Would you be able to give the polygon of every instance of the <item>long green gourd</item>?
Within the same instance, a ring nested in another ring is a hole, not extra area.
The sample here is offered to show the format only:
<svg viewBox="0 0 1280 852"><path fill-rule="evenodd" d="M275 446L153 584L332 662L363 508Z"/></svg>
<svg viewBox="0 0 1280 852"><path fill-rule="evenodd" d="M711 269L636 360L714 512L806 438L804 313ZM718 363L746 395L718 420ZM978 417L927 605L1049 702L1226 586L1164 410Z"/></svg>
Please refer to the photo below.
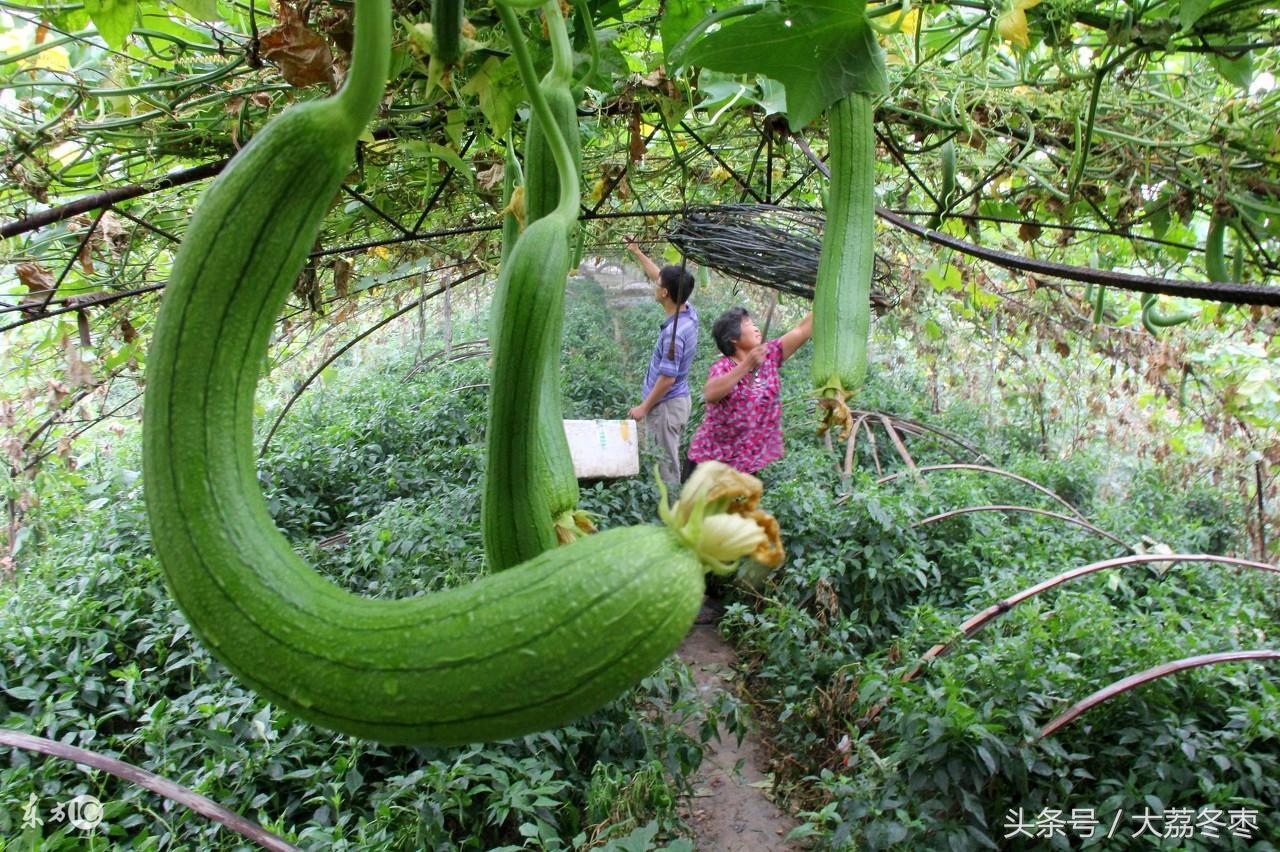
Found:
<svg viewBox="0 0 1280 852"><path fill-rule="evenodd" d="M520 162L508 137L504 164L503 195L500 265L504 264L520 235L522 212L518 215L516 208L523 212L523 183L520 173Z"/></svg>
<svg viewBox="0 0 1280 852"><path fill-rule="evenodd" d="M543 118L537 102L549 108L546 91L561 88L570 101L571 48L558 5L548 3L544 8L552 43L553 67L546 79L529 87L531 96L537 95L525 163L523 204L528 225L501 271L495 296L492 349L496 376L502 376L510 392L493 391L487 432L488 456L482 512L486 555L491 571L508 569L578 536L574 515L579 494L563 426L559 382L564 290L569 268L568 234L576 222L579 193L573 150L558 121ZM555 205L547 205L547 174L554 178ZM522 73L534 74L531 61L525 69L522 50L515 54ZM572 125L574 139L577 134L576 106ZM521 246L530 246L521 257Z"/></svg>
<svg viewBox="0 0 1280 852"><path fill-rule="evenodd" d="M462 55L462 28L464 16L464 0L431 0L431 17L433 49L431 57L433 62L437 61L444 67L455 65Z"/></svg>
<svg viewBox="0 0 1280 852"><path fill-rule="evenodd" d="M874 170L875 164L874 109L871 96L855 91L828 107L830 180L814 301L812 380L825 414L824 428L840 425L847 431L849 420L847 396L861 386L866 374L868 337L870 328L870 289L874 260Z"/></svg>
<svg viewBox="0 0 1280 852"><path fill-rule="evenodd" d="M1227 227L1227 218L1215 212L1211 217L1208 231L1206 236L1205 255L1206 275L1211 282L1230 282L1235 280L1229 271L1225 260L1225 234Z"/></svg>
<svg viewBox="0 0 1280 852"><path fill-rule="evenodd" d="M1161 329L1178 325L1187 322L1200 314L1197 310L1189 308L1169 313L1162 312L1158 305L1158 296L1153 293L1148 293L1143 296L1141 301L1142 307L1141 319L1145 329L1153 335L1158 335Z"/></svg>
<svg viewBox="0 0 1280 852"><path fill-rule="evenodd" d="M1207 279L1213 282L1239 282L1243 276L1243 248L1240 242L1236 241L1233 269L1228 271L1225 256L1225 236L1229 217L1220 213L1215 209L1211 216L1209 228L1206 236L1205 253L1205 266ZM1225 303L1220 306L1218 317L1225 316L1233 306Z"/></svg>
<svg viewBox="0 0 1280 852"><path fill-rule="evenodd" d="M405 600L371 600L346 592L315 573L275 528L257 482L252 427L255 388L277 316L352 158L355 141L384 93L390 42L389 0L357 0L355 57L345 86L334 98L291 108L264 128L205 192L177 255L149 352L143 438L146 498L154 546L172 592L200 640L242 681L283 708L324 727L389 743L450 744L505 738L565 723L611 700L655 667L685 635L700 604L704 571L729 572L731 559L757 550L778 554L775 525L755 507L759 490L721 483L733 472L701 468L673 507L659 507L666 525L614 530L555 549L519 567L460 588ZM525 264L543 236L514 248ZM511 12L500 8L513 41L520 39ZM564 242L561 217L547 217L557 241Z"/></svg>
<svg viewBox="0 0 1280 852"><path fill-rule="evenodd" d="M940 160L941 176L936 208L928 223L927 228L936 229L941 224L942 216L949 208L956 189L956 174L957 164L955 146L953 138L948 138L941 146Z"/></svg>
<svg viewBox="0 0 1280 852"><path fill-rule="evenodd" d="M537 486L546 490L556 541L565 543L594 528L583 513L578 512L580 492L564 430L560 370L563 333L563 307L556 313L556 324L547 340L545 353L549 366L543 375L537 426L542 447L537 462ZM559 8L545 11L552 56L551 68L538 85L570 153L575 200L580 194L579 178L581 157L577 105L572 93L572 49ZM526 139L524 163L526 171L524 200L527 222L534 222L551 213L559 204L561 181L549 136L536 111L530 118ZM563 289L566 281L562 280L548 284ZM566 263L566 275L571 261Z"/></svg>

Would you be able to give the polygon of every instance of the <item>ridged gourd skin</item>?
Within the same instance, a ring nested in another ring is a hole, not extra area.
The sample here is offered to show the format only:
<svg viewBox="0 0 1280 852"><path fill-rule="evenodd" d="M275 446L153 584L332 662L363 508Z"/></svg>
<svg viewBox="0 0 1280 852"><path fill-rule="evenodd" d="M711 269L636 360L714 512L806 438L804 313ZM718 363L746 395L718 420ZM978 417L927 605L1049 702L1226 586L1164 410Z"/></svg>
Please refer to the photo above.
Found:
<svg viewBox="0 0 1280 852"><path fill-rule="evenodd" d="M538 459L539 478L547 491L548 503L553 519L576 509L580 494L564 429L564 412L561 387L561 351L564 335L564 307L558 313L545 350L550 366L543 374L543 396L538 411L538 433L543 447ZM537 221L554 210L559 199L559 174L545 132L536 114L531 116L525 144L525 165L529 170L525 184L525 212L530 221ZM577 105L568 87L543 78L543 93L572 155L575 180L581 164L581 135L577 122ZM566 256L566 277L559 286L562 290L567 282L568 260Z"/></svg>
<svg viewBox="0 0 1280 852"><path fill-rule="evenodd" d="M261 131L205 193L176 258L150 348L144 418L144 479L153 544L170 588L196 635L235 676L274 703L321 726L383 742L444 745L506 738L563 724L615 698L660 663L684 637L701 603L704 567L665 526L634 527L590 537L512 570L449 591L402 600L370 600L342 590L310 569L275 527L257 482L252 430L255 389L276 319L350 163L354 144L385 82L385 55L380 82L366 81L362 115L335 99L291 108ZM376 44L390 44L388 5L358 0L357 52L369 9L381 9L386 19ZM565 246L562 225L547 243Z"/></svg>
<svg viewBox="0 0 1280 852"><path fill-rule="evenodd" d="M580 493L564 428L561 380L561 356L563 340L563 305L546 342L545 356L551 362L542 379L542 396L537 415L539 437L543 447L537 459L537 475L547 493L549 507L554 519L577 509ZM527 221L534 222L551 213L559 202L559 175L545 130L535 114L530 118L525 147L526 180L524 197ZM548 74L539 85L570 151L575 169L575 183L580 170L581 154L577 107L567 83L561 83ZM557 286L564 288L567 278ZM566 275L570 269L566 257Z"/></svg>
<svg viewBox="0 0 1280 852"><path fill-rule="evenodd" d="M499 272L492 350L494 378L486 436L487 457L482 509L483 537L490 570L507 570L558 545L549 494L540 472L544 467L545 430L534 427L545 402L546 372L556 368L549 357L548 342L562 322L565 280L568 264L567 228L557 217L549 216L528 225Z"/></svg>
<svg viewBox="0 0 1280 852"><path fill-rule="evenodd" d="M431 57L446 66L455 64L462 56L461 32L464 15L464 0L431 0L431 20L434 49Z"/></svg>
<svg viewBox="0 0 1280 852"><path fill-rule="evenodd" d="M812 382L819 392L851 393L861 386L866 374L868 337L870 326L870 288L874 262L874 187L875 141L873 127L874 108L872 98L855 92L835 102L827 110L830 139L830 182L814 303Z"/></svg>
<svg viewBox="0 0 1280 852"><path fill-rule="evenodd" d="M1222 283L1234 281L1234 277L1228 270L1225 257L1225 234L1227 225L1226 218L1215 213L1211 216L1209 228L1206 236L1205 255L1206 274L1209 281Z"/></svg>

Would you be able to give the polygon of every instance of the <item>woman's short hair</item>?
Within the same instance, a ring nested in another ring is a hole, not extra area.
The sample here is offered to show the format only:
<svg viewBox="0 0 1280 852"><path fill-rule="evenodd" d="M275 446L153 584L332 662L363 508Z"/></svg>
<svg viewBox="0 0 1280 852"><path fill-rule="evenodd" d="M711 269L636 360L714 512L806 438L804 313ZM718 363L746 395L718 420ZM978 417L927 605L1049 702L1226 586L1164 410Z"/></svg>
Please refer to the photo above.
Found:
<svg viewBox="0 0 1280 852"><path fill-rule="evenodd" d="M712 331L714 340L719 351L727 357L732 356L736 350L735 345L741 334L741 326L743 319L749 316L749 312L743 307L735 307L726 311L715 321Z"/></svg>
<svg viewBox="0 0 1280 852"><path fill-rule="evenodd" d="M694 287L694 278L686 269L678 265L667 265L660 270L659 285L667 291L668 295L676 304L682 305L688 301Z"/></svg>

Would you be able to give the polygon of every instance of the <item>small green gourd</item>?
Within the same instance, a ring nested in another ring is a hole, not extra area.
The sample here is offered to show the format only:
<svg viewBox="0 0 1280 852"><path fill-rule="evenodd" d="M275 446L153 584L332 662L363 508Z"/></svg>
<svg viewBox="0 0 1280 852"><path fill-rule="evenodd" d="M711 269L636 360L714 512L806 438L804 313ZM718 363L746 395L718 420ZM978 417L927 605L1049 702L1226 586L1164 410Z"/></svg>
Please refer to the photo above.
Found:
<svg viewBox="0 0 1280 852"><path fill-rule="evenodd" d="M1213 282L1227 282L1232 280L1225 262L1225 244L1226 218L1215 213L1211 218L1209 228L1206 236L1205 253L1205 268L1208 279Z"/></svg>
<svg viewBox="0 0 1280 852"><path fill-rule="evenodd" d="M1158 295L1149 292L1142 297L1142 322L1146 330L1153 335L1158 335L1161 329L1185 323L1199 315L1199 312L1193 309L1187 309L1170 313L1160 312L1158 304Z"/></svg>
<svg viewBox="0 0 1280 852"><path fill-rule="evenodd" d="M941 224L942 216L949 208L956 190L956 171L957 165L955 144L953 138L949 138L941 145L940 156L940 162L941 180L936 209L928 224L928 228L935 229Z"/></svg>

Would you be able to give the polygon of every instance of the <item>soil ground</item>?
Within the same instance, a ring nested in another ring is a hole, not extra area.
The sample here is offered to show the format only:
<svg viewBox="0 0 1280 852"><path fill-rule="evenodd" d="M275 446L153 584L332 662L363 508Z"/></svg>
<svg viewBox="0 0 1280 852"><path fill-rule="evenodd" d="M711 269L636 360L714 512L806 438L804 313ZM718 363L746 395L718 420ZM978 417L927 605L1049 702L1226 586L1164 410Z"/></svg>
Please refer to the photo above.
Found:
<svg viewBox="0 0 1280 852"><path fill-rule="evenodd" d="M693 797L688 801L686 817L694 829L695 847L700 852L769 852L773 850L794 850L802 847L785 841L785 836L797 825L797 821L778 807L769 797L771 784L762 745L755 731L750 731L740 745L732 733L721 727L721 739L707 744L702 766L694 780ZM711 625L696 625L677 651L677 655L690 666L700 693L709 700L718 690L733 689L735 654Z"/></svg>

